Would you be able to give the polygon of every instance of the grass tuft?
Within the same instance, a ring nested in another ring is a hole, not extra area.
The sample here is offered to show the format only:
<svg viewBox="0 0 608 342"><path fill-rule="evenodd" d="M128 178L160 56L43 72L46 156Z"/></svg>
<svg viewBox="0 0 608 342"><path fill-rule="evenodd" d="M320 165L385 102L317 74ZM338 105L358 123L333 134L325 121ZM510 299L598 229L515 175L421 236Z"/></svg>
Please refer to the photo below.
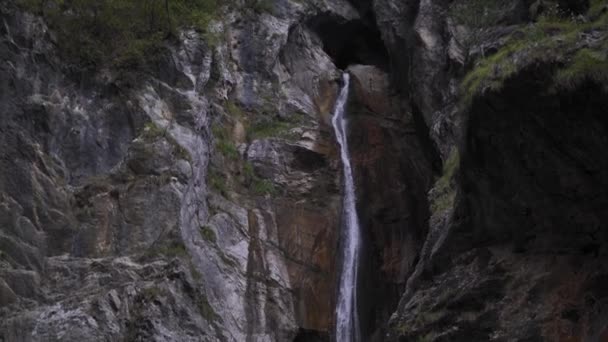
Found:
<svg viewBox="0 0 608 342"><path fill-rule="evenodd" d="M540 17L537 22L514 32L503 47L496 53L478 61L474 67L464 78L461 84L461 89L463 101L466 106L470 105L474 97L488 90L493 91L500 90L503 86L504 82L526 66L541 62L555 61L564 58L567 54L577 50L583 35L592 31L608 28L608 13L591 15L597 12L600 5L596 2L592 4L587 16L588 20L552 15L545 15ZM606 56L607 42L603 44L597 44L592 48L584 49L577 52L570 63L565 63L563 67L558 68L554 79L556 87L573 87L585 80L589 79L601 82L606 82Z"/></svg>
<svg viewBox="0 0 608 342"><path fill-rule="evenodd" d="M556 74L554 79L557 87L568 89L572 89L584 82L590 80L600 83L608 83L608 61L605 54L589 49L582 49L576 53L572 59L565 68L560 69Z"/></svg>
<svg viewBox="0 0 608 342"><path fill-rule="evenodd" d="M452 182L460 165L460 156L457 148L453 148L448 158L444 164L442 176L437 180L432 191L435 195L431 203L431 211L434 213L440 212L452 207L455 199L456 193L452 186Z"/></svg>
<svg viewBox="0 0 608 342"><path fill-rule="evenodd" d="M264 179L255 179L252 183L251 188L252 192L256 195L272 195L276 194L277 191L274 185L271 181Z"/></svg>

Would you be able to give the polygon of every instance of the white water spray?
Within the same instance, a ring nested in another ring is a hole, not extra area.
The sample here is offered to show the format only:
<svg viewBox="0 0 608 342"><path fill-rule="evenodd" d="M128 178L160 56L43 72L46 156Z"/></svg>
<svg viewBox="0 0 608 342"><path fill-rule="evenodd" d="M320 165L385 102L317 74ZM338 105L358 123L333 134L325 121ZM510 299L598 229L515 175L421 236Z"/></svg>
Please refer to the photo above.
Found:
<svg viewBox="0 0 608 342"><path fill-rule="evenodd" d="M338 299L336 310L336 342L360 342L359 323L357 309L357 269L359 261L360 239L360 233L359 222L356 210L356 201L354 184L348 148L346 129L346 122L344 114L349 92L349 73L344 73L343 78L344 83L337 100L332 120L335 134L340 146L344 180L343 211L343 224L344 228L342 254L342 272L340 277Z"/></svg>

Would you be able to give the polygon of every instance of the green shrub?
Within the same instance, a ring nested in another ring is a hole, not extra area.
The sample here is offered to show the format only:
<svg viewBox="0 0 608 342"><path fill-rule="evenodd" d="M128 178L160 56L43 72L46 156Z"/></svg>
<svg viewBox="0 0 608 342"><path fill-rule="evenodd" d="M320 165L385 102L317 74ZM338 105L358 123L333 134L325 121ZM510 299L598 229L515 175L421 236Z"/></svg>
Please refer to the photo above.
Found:
<svg viewBox="0 0 608 342"><path fill-rule="evenodd" d="M554 78L556 87L571 87L583 80L590 79L603 83L606 79L606 59L604 51L608 48L608 43L599 44L594 47L575 52L579 48L582 34L595 30L605 30L608 25L608 12L592 20L580 20L576 18L564 18L558 15L542 15L537 22L514 32L503 47L493 55L479 60L471 71L464 77L461 87L463 94L462 98L465 105L469 105L474 97L488 89L495 91L501 89L506 80L525 67L539 62L554 62L572 55L571 62L562 64L558 69ZM591 14L587 14L587 18L592 18ZM590 12L595 9L592 5Z"/></svg>
<svg viewBox="0 0 608 342"><path fill-rule="evenodd" d="M210 171L208 177L209 186L214 190L222 195L222 196L227 197L228 195L228 189L225 176L218 173L218 172L214 171Z"/></svg>
<svg viewBox="0 0 608 342"><path fill-rule="evenodd" d="M226 126L224 126L219 123L215 123L212 127L212 132L215 139L215 145L218 151L227 158L235 160L239 158L239 154L237 148L231 140L230 135Z"/></svg>
<svg viewBox="0 0 608 342"><path fill-rule="evenodd" d="M273 137L283 138L288 139L292 139L296 138L291 131L293 128L297 127L297 123L293 122L283 121L279 119L270 119L266 118L265 120L262 120L250 126L248 130L248 137L252 140Z"/></svg>
<svg viewBox="0 0 608 342"><path fill-rule="evenodd" d="M243 176L249 181L255 178L256 177L255 172L253 168L253 165L249 162L245 162L243 166Z"/></svg>
<svg viewBox="0 0 608 342"><path fill-rule="evenodd" d="M252 184L251 189L252 190L254 194L259 195L272 195L276 193L276 190L272 182L268 180L256 179L255 179Z"/></svg>
<svg viewBox="0 0 608 342"><path fill-rule="evenodd" d="M194 27L204 31L215 14L218 6L218 0L156 0L152 1L134 0L79 0L75 1L55 0L18 0L19 4L24 8L43 16L51 29L56 33L59 50L72 62L81 68L95 70L104 67L122 68L128 71L155 62L165 48L165 39L174 36L178 29L184 26Z"/></svg>
<svg viewBox="0 0 608 342"><path fill-rule="evenodd" d="M219 140L216 145L218 149L219 152L223 155L231 159L238 159L239 155L238 151L236 147L231 141L223 140Z"/></svg>

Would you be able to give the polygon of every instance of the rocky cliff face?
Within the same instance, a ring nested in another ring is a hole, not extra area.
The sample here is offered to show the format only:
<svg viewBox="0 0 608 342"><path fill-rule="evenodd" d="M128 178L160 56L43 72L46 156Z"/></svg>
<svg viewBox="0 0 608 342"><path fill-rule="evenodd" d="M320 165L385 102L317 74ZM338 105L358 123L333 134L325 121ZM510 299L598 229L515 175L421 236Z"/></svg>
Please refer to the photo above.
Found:
<svg viewBox="0 0 608 342"><path fill-rule="evenodd" d="M535 11L546 4L521 1L503 5L490 22L464 17L469 9L463 2L421 1L396 35L390 26L384 36L396 46L414 40L411 62L402 73L407 81L401 85L411 95L414 111L422 116L444 165L442 174L429 193L431 215L429 229L415 270L408 279L406 290L391 321L390 340L459 341L486 340L549 341L600 341L606 338L605 301L605 256L604 207L606 202L604 158L600 157L606 145L606 123L602 114L607 106L601 95L605 89L605 2L559 2L558 11L588 23L559 28ZM586 48L603 56L578 70L572 67ZM391 4L376 2L377 14L388 13ZM413 7L401 6L402 18L407 18ZM587 67L598 71L593 75L581 71ZM563 39L569 33L572 40Z"/></svg>
<svg viewBox="0 0 608 342"><path fill-rule="evenodd" d="M70 76L53 48L52 36L41 19L16 9L12 4L2 4L2 114L2 280L1 285L2 339L8 341L94 340L227 341L293 340L301 330L301 335L325 335L331 326L338 189L332 143L320 115L329 113L335 68L306 29L287 30L308 10L294 3L277 8L277 16L227 13L227 22L214 24L227 40L213 49L194 31L183 31L180 45L172 48L157 76L143 77L136 87L126 89L113 82L114 74L86 75L86 83ZM259 127L260 135L243 137L243 124ZM318 69L292 76L303 65L318 65ZM273 125L278 117L287 118L278 133ZM295 95L274 92L279 84ZM301 56L298 48L318 55Z"/></svg>
<svg viewBox="0 0 608 342"><path fill-rule="evenodd" d="M110 340L149 341L330 341L339 261L341 173L330 118L343 69L351 73L351 97L348 104L350 141L364 241L359 306L363 336L370 341L454 341L491 340L602 341L606 336L606 207L608 199L606 148L606 4L601 1L559 2L562 10L579 19L554 23L540 15L551 12L550 2L524 0L485 6L478 14L477 1L397 0L272 1L263 11L238 1L224 6L206 35L185 28L153 71L126 85L114 69L76 75L58 53L53 33L43 20L8 2L0 2L0 51L4 61L0 69L0 156L0 341Z"/></svg>

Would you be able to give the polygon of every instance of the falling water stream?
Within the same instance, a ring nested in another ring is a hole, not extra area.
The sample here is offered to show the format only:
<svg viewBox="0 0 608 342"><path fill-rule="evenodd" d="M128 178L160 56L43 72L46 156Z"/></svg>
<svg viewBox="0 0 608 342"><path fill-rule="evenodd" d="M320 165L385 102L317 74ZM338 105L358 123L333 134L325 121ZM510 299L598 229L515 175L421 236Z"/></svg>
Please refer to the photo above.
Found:
<svg viewBox="0 0 608 342"><path fill-rule="evenodd" d="M349 73L344 73L343 78L343 85L336 103L332 121L336 137L340 147L344 181L343 202L343 215L342 220L343 224L342 263L342 271L340 276L338 298L336 309L336 342L360 342L359 324L357 310L357 269L359 261L360 239L360 233L359 222L356 210L356 203L355 190L348 148L346 129L347 124L344 116L349 90Z"/></svg>

